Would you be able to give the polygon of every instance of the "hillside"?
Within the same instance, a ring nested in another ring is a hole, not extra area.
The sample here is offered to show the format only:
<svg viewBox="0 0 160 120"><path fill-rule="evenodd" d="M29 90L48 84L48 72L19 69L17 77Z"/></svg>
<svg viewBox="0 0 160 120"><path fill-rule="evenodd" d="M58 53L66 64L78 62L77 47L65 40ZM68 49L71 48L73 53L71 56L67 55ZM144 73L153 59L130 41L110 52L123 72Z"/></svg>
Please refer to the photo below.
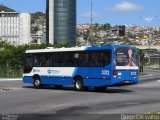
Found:
<svg viewBox="0 0 160 120"><path fill-rule="evenodd" d="M16 11L3 5L0 5L0 13L1 11L8 12L14 12Z"/></svg>
<svg viewBox="0 0 160 120"><path fill-rule="evenodd" d="M35 12L37 13L31 13L31 32L34 33L40 32L41 33L45 32L46 27L45 29L46 23L46 17L45 13L39 12Z"/></svg>

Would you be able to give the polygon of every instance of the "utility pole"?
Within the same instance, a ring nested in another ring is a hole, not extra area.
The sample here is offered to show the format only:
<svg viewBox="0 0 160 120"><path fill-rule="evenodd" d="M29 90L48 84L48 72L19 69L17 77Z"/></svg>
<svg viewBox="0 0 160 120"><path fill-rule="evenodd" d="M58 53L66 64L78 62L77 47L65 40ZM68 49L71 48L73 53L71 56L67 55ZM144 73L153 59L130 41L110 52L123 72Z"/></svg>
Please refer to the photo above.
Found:
<svg viewBox="0 0 160 120"><path fill-rule="evenodd" d="M90 23L91 21L90 31L89 35L87 39L87 45L89 45L88 41L89 43L89 39L92 33L92 26L93 22L92 24L93 20L93 5L92 0L91 1L91 16ZM92 43L92 38L91 41Z"/></svg>
<svg viewBox="0 0 160 120"><path fill-rule="evenodd" d="M91 26L92 28L93 16L93 5L92 0L91 1Z"/></svg>

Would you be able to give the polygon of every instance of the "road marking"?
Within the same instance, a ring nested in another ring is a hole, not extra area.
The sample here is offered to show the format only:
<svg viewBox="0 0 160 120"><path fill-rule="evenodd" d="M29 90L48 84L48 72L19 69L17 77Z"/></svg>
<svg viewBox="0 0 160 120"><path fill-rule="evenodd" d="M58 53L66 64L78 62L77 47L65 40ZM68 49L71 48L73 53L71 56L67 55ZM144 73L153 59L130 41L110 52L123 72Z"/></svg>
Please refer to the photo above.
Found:
<svg viewBox="0 0 160 120"><path fill-rule="evenodd" d="M22 89L24 88L18 87L0 87L0 92L5 91L18 90Z"/></svg>
<svg viewBox="0 0 160 120"><path fill-rule="evenodd" d="M146 77L138 77L142 80L143 80L155 78L155 76L150 76Z"/></svg>
<svg viewBox="0 0 160 120"><path fill-rule="evenodd" d="M0 82L3 81L19 81L23 79L21 78L2 78L1 77Z"/></svg>

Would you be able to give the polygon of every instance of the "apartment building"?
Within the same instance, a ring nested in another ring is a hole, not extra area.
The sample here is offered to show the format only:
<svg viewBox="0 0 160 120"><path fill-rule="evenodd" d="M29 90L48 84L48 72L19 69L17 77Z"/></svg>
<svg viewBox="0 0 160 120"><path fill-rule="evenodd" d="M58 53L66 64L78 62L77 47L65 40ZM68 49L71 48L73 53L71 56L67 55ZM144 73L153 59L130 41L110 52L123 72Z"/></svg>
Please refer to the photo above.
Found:
<svg viewBox="0 0 160 120"><path fill-rule="evenodd" d="M30 31L31 21L31 15L28 13L9 12L2 12L4 11L0 12L0 38L1 38L6 41L13 45L18 46L18 45L29 44L31 40L30 33L31 29Z"/></svg>

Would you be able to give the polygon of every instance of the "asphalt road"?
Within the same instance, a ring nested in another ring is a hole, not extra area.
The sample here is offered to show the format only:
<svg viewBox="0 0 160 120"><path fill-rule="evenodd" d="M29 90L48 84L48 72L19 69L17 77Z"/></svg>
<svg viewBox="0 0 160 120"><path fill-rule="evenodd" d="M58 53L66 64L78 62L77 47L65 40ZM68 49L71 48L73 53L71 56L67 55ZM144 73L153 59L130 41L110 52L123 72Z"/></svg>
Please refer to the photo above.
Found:
<svg viewBox="0 0 160 120"><path fill-rule="evenodd" d="M109 119L116 120L121 119L122 115L131 114L142 114L156 111L160 111L160 77L159 72L154 72L146 71L147 75L140 78L140 83L136 85L131 86L115 87L108 87L105 92L95 92L92 88L87 91L81 92L72 91L73 87L64 87L60 90L54 88L54 86L49 87L42 89L34 89L31 85L23 84L22 81L0 81L0 113L2 114L1 118L7 114L11 114L18 115L23 114L23 117L28 119L28 117L36 119L42 118L49 119L60 119L64 120L69 119L69 120L74 119L90 119L95 120L100 119L111 120Z"/></svg>

